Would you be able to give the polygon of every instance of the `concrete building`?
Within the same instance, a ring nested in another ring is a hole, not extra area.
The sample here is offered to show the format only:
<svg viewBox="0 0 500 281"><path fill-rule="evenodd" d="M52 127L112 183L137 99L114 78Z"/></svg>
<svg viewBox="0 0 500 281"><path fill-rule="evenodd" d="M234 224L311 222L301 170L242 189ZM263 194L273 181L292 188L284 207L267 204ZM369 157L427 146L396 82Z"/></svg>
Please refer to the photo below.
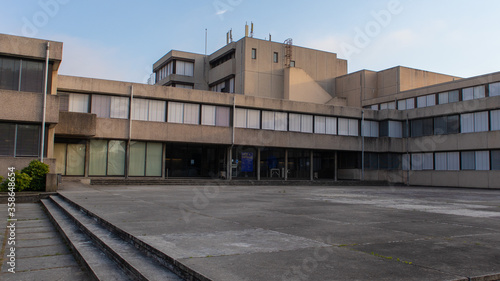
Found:
<svg viewBox="0 0 500 281"><path fill-rule="evenodd" d="M247 37L231 42L209 56L172 50L154 64L155 85L151 85L58 75L57 70L62 58L62 43L50 42L48 82L45 121L45 155L52 171L70 177L218 178L237 179L378 180L416 185L494 188L500 180L500 72L465 79L400 66L378 72L365 70L347 74L347 61L337 58L336 54ZM0 175L6 174L8 166L24 167L32 158L40 158L43 115L43 95L46 59L47 41L0 34L0 170Z"/></svg>

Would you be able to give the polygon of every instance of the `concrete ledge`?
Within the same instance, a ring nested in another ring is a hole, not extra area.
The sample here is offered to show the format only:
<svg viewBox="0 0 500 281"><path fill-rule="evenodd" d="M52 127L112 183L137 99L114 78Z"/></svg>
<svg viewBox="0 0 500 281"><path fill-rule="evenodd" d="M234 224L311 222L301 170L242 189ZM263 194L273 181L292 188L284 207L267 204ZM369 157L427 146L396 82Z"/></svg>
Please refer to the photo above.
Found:
<svg viewBox="0 0 500 281"><path fill-rule="evenodd" d="M52 192L41 193L29 192L16 192L15 197L16 200L15 203L36 203L40 202L41 199L46 199L50 197L51 195L55 195L58 193ZM0 204L7 204L9 196L7 192L1 192L0 195Z"/></svg>

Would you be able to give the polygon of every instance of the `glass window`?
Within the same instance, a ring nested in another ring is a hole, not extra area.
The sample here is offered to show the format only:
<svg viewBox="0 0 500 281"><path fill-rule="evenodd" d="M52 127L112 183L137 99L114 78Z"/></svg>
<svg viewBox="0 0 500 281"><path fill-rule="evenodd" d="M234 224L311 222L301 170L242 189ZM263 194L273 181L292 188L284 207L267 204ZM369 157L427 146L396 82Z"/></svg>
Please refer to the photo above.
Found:
<svg viewBox="0 0 500 281"><path fill-rule="evenodd" d="M165 120L165 111L166 103L165 101L153 100L149 100L149 108L148 121L164 122Z"/></svg>
<svg viewBox="0 0 500 281"><path fill-rule="evenodd" d="M300 125L301 127L301 115L299 114L290 113L289 116L289 131L298 132L302 131L301 130Z"/></svg>
<svg viewBox="0 0 500 281"><path fill-rule="evenodd" d="M379 110L379 105L377 104L375 105L371 105L370 109L371 108L373 110Z"/></svg>
<svg viewBox="0 0 500 281"><path fill-rule="evenodd" d="M447 163L447 153L445 152L443 153L435 153L435 170L448 170Z"/></svg>
<svg viewBox="0 0 500 281"><path fill-rule="evenodd" d="M322 116L315 116L314 119L314 132L318 134L325 134L326 132L326 117Z"/></svg>
<svg viewBox="0 0 500 281"><path fill-rule="evenodd" d="M438 104L447 104L449 102L448 99L448 94L449 96L448 92L442 92L444 93L439 93L438 96Z"/></svg>
<svg viewBox="0 0 500 281"><path fill-rule="evenodd" d="M199 124L199 105L197 104L184 103L184 119L183 123L186 124Z"/></svg>
<svg viewBox="0 0 500 281"><path fill-rule="evenodd" d="M483 86L477 86L475 87L474 88L474 99L484 98L485 96L485 87Z"/></svg>
<svg viewBox="0 0 500 281"><path fill-rule="evenodd" d="M145 174L146 158L146 144L145 142L141 142L131 141L130 144L130 155L129 168L128 166L129 171L128 172L130 176L144 176Z"/></svg>
<svg viewBox="0 0 500 281"><path fill-rule="evenodd" d="M469 113L467 114L461 114L461 133L469 133L474 132L474 115L473 113Z"/></svg>
<svg viewBox="0 0 500 281"><path fill-rule="evenodd" d="M500 150L495 150L491 151L491 169L494 170L500 170Z"/></svg>
<svg viewBox="0 0 500 281"><path fill-rule="evenodd" d="M410 158L408 154L403 154L402 157L402 162L401 160L402 166L402 170L406 171L410 170Z"/></svg>
<svg viewBox="0 0 500 281"><path fill-rule="evenodd" d="M109 143L105 140L90 140L90 148L89 171L89 176L106 176L107 151L107 145Z"/></svg>
<svg viewBox="0 0 500 281"><path fill-rule="evenodd" d="M396 102L391 102L387 103L387 108L390 109L396 109Z"/></svg>
<svg viewBox="0 0 500 281"><path fill-rule="evenodd" d="M490 97L495 96L499 96L500 94L500 82L495 83L489 84L489 95Z"/></svg>
<svg viewBox="0 0 500 281"><path fill-rule="evenodd" d="M246 128L247 126L247 110L245 109L240 108L236 108L235 117L235 127L242 128Z"/></svg>
<svg viewBox="0 0 500 281"><path fill-rule="evenodd" d="M453 91L449 91L448 94L448 101L449 103L458 102L459 100L459 90L455 90Z"/></svg>
<svg viewBox="0 0 500 281"><path fill-rule="evenodd" d="M398 110L406 110L406 100L399 100L397 104Z"/></svg>
<svg viewBox="0 0 500 281"><path fill-rule="evenodd" d="M256 59L257 57L257 50L254 48L252 48L251 55L252 59Z"/></svg>
<svg viewBox="0 0 500 281"><path fill-rule="evenodd" d="M193 76L194 74L194 63L192 62L188 62L176 60L176 74L180 75L189 76Z"/></svg>
<svg viewBox="0 0 500 281"><path fill-rule="evenodd" d="M66 172L65 175L78 176L83 176L85 172L85 164L86 144L67 144L67 149Z"/></svg>
<svg viewBox="0 0 500 281"><path fill-rule="evenodd" d="M79 94L71 93L70 95L69 93L69 98L68 111L72 112L87 113L88 113L89 103L89 95L85 94Z"/></svg>
<svg viewBox="0 0 500 281"><path fill-rule="evenodd" d="M429 106L434 106L436 103L436 96L433 94L429 95L427 95L426 98L426 105Z"/></svg>
<svg viewBox="0 0 500 281"><path fill-rule="evenodd" d="M490 170L490 166L489 151L477 151L475 152L476 170Z"/></svg>
<svg viewBox="0 0 500 281"><path fill-rule="evenodd" d="M0 57L0 89L17 91L19 88L20 59Z"/></svg>
<svg viewBox="0 0 500 281"><path fill-rule="evenodd" d="M129 115L128 116L129 108L129 98L125 97L121 97L113 96L111 98L110 118L128 119Z"/></svg>
<svg viewBox="0 0 500 281"><path fill-rule="evenodd" d="M415 99L413 98L408 98L410 99L406 99L406 109L414 109L415 107Z"/></svg>
<svg viewBox="0 0 500 281"><path fill-rule="evenodd" d="M149 100L143 99L133 99L133 106L132 119L135 120L139 120L146 121L148 120Z"/></svg>
<svg viewBox="0 0 500 281"><path fill-rule="evenodd" d="M337 118L335 117L326 117L325 122L326 128L325 133L326 131L326 134L336 135L337 133Z"/></svg>
<svg viewBox="0 0 500 281"><path fill-rule="evenodd" d="M348 119L349 127L349 136L359 136L359 129L358 120L356 119Z"/></svg>
<svg viewBox="0 0 500 281"><path fill-rule="evenodd" d="M447 120L448 120L447 116L444 116L440 117L435 117L434 120L434 134L437 135L444 135L448 133L447 130L448 124Z"/></svg>
<svg viewBox="0 0 500 281"><path fill-rule="evenodd" d="M110 96L98 95L92 95L92 98L91 113L95 114L100 118L110 118L111 97Z"/></svg>
<svg viewBox="0 0 500 281"><path fill-rule="evenodd" d="M21 81L21 91L32 92L43 93L44 87L44 67L45 63L36 61L22 60Z"/></svg>
<svg viewBox="0 0 500 281"><path fill-rule="evenodd" d="M311 115L301 115L301 132L306 133L313 133L313 116Z"/></svg>
<svg viewBox="0 0 500 281"><path fill-rule="evenodd" d="M414 170L423 170L423 155L419 153L415 153L417 154L411 154L411 169Z"/></svg>
<svg viewBox="0 0 500 281"><path fill-rule="evenodd" d="M15 124L5 123L0 123L0 156L14 156L15 141L16 133L16 126Z"/></svg>
<svg viewBox="0 0 500 281"><path fill-rule="evenodd" d="M288 129L288 114L285 112L276 112L275 115L275 130L280 131L287 131Z"/></svg>
<svg viewBox="0 0 500 281"><path fill-rule="evenodd" d="M384 110L388 109L388 103L384 103L380 104L380 110Z"/></svg>
<svg viewBox="0 0 500 281"><path fill-rule="evenodd" d="M254 110L248 109L247 116L247 128L256 129L260 129L260 111L258 110Z"/></svg>
<svg viewBox="0 0 500 281"><path fill-rule="evenodd" d="M401 138L402 136L402 132L403 128L402 127L402 122L398 121L392 121L392 120L388 122L389 128L389 137L396 138Z"/></svg>
<svg viewBox="0 0 500 281"><path fill-rule="evenodd" d="M434 168L433 157L433 153L424 153L422 156L423 163L422 164L422 169L425 170L433 170Z"/></svg>
<svg viewBox="0 0 500 281"><path fill-rule="evenodd" d="M29 156L34 157L39 156L40 144L40 125L23 125L17 124L16 143L16 156Z"/></svg>
<svg viewBox="0 0 500 281"><path fill-rule="evenodd" d="M107 174L110 176L124 176L125 172L126 147L126 142L117 140L110 140L108 147L108 153Z"/></svg>
<svg viewBox="0 0 500 281"><path fill-rule="evenodd" d="M500 130L500 110L492 110L491 113L491 129L492 131L496 130Z"/></svg>
<svg viewBox="0 0 500 281"><path fill-rule="evenodd" d="M338 134L341 135L349 135L349 120L344 118L338 118Z"/></svg>
<svg viewBox="0 0 500 281"><path fill-rule="evenodd" d="M163 148L163 147L162 143L153 143L149 142L147 143L146 166L146 176L157 176L157 177L161 176L162 170Z"/></svg>
<svg viewBox="0 0 500 281"><path fill-rule="evenodd" d="M460 163L459 158L460 160L460 156L459 152L448 152L447 155L447 166L448 170L460 170Z"/></svg>
<svg viewBox="0 0 500 281"><path fill-rule="evenodd" d="M377 121L374 121L364 120L363 129L363 136L368 137L378 137L379 135L379 125Z"/></svg>
<svg viewBox="0 0 500 281"><path fill-rule="evenodd" d="M418 97L417 98L417 108L422 108L427 106L427 100L426 96L420 96Z"/></svg>
<svg viewBox="0 0 500 281"><path fill-rule="evenodd" d="M270 111L262 111L262 129L269 130L274 130L275 124L275 119L274 112Z"/></svg>
<svg viewBox="0 0 500 281"><path fill-rule="evenodd" d="M56 173L59 174L65 175L66 161L66 152L67 144L61 143L55 143L54 146L54 156L56 160Z"/></svg>
<svg viewBox="0 0 500 281"><path fill-rule="evenodd" d="M274 63L278 63L278 54L279 53L275 52L273 54L273 61Z"/></svg>
<svg viewBox="0 0 500 281"><path fill-rule="evenodd" d="M216 106L208 105L202 105L202 121L201 119L202 125L208 125L215 126L216 116Z"/></svg>
<svg viewBox="0 0 500 281"><path fill-rule="evenodd" d="M173 102L168 102L168 122L171 123L183 123L184 112L184 105L183 103Z"/></svg>
<svg viewBox="0 0 500 281"><path fill-rule="evenodd" d="M295 62L296 61L292 60L290 62L290 67L295 67Z"/></svg>
<svg viewBox="0 0 500 281"><path fill-rule="evenodd" d="M461 152L461 169L464 170L475 170L475 152L473 151L463 151L465 152Z"/></svg>
<svg viewBox="0 0 500 281"><path fill-rule="evenodd" d="M474 90L471 86L471 88L466 88L462 89L462 100L465 101L474 99Z"/></svg>
<svg viewBox="0 0 500 281"><path fill-rule="evenodd" d="M216 109L216 126L225 127L229 127L230 119L230 109L229 107L217 106Z"/></svg>
<svg viewBox="0 0 500 281"><path fill-rule="evenodd" d="M450 134L455 134L460 132L460 120L459 115L454 115L450 116L447 116L447 133Z"/></svg>
<svg viewBox="0 0 500 281"><path fill-rule="evenodd" d="M488 131L489 122L488 119L488 112L486 111L484 112L478 112L474 113L474 131L477 132L481 132Z"/></svg>
<svg viewBox="0 0 500 281"><path fill-rule="evenodd" d="M379 136L382 137L388 137L389 135L389 121L381 121L379 124Z"/></svg>
<svg viewBox="0 0 500 281"><path fill-rule="evenodd" d="M423 121L422 119L419 119L415 120L411 120L411 136L414 137L419 137L423 136Z"/></svg>

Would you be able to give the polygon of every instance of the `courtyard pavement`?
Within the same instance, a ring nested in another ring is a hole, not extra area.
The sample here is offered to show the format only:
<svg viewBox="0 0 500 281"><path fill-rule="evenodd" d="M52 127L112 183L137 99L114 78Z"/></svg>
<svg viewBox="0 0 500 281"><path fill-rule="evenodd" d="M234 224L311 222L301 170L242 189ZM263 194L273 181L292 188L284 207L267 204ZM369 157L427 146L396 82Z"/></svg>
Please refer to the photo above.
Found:
<svg viewBox="0 0 500 281"><path fill-rule="evenodd" d="M500 190L456 189L451 188L397 187L239 186L91 186L76 182L65 182L60 193L202 274L214 280L468 280L473 277L490 276L487 280L500 279Z"/></svg>

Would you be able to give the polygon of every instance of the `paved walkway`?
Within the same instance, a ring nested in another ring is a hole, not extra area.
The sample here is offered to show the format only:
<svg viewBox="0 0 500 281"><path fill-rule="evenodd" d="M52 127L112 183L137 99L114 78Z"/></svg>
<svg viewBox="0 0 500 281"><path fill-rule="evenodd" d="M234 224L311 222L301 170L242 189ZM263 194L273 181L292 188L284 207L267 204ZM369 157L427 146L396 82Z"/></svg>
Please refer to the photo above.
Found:
<svg viewBox="0 0 500 281"><path fill-rule="evenodd" d="M7 262L9 261L10 247L4 237L10 237L10 232L6 231L7 204L0 205L0 216L3 220L0 236L2 258L1 263L0 280L5 281L11 280L36 281L70 280L75 281L84 280L88 280L87 274L82 271L73 257L65 243L44 212L40 204L34 203L16 204L16 217L18 220L15 224L15 256L16 260L15 269L15 274L8 272L11 267Z"/></svg>
<svg viewBox="0 0 500 281"><path fill-rule="evenodd" d="M500 190L479 190L393 187L298 187L184 186L88 186L68 181L61 193L126 231L140 238L214 280L466 280L470 277L500 274Z"/></svg>

